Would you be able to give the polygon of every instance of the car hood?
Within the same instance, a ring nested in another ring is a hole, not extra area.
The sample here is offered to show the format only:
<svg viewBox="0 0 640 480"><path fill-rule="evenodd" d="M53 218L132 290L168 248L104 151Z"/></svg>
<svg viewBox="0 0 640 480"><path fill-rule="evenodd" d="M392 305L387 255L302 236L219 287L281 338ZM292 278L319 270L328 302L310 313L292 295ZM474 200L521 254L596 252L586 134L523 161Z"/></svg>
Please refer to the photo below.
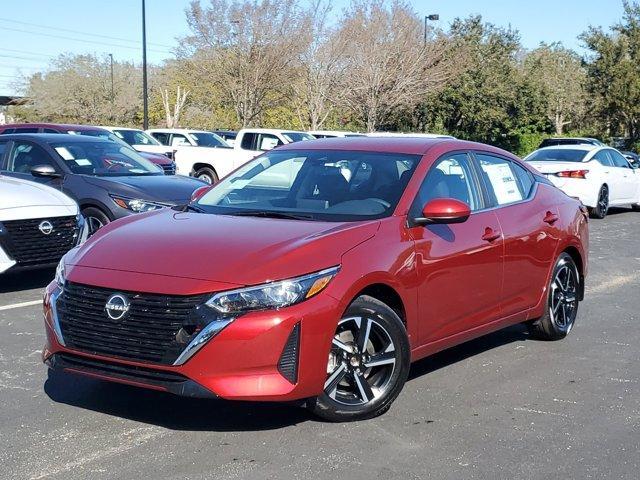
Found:
<svg viewBox="0 0 640 480"><path fill-rule="evenodd" d="M86 182L92 185L102 187L111 193L128 197L160 202L178 204L185 204L189 202L193 191L208 184L196 179L177 175L143 175L139 176L120 176L106 177L88 176L84 177Z"/></svg>
<svg viewBox="0 0 640 480"><path fill-rule="evenodd" d="M67 260L68 264L95 268L178 277L241 285L254 285L273 280L279 280L317 271L340 264L342 254L374 236L379 227L380 221L338 223L305 221L178 212L168 208L144 214L127 217L103 227Z"/></svg>
<svg viewBox="0 0 640 480"><path fill-rule="evenodd" d="M162 165L168 165L172 163L172 160L167 157L167 156L160 153L156 153L139 151L138 152L139 155L155 164Z"/></svg>
<svg viewBox="0 0 640 480"><path fill-rule="evenodd" d="M34 182L0 175L0 210L25 207L56 206L54 207L62 206L76 209L76 203L69 197L63 193L53 188Z"/></svg>

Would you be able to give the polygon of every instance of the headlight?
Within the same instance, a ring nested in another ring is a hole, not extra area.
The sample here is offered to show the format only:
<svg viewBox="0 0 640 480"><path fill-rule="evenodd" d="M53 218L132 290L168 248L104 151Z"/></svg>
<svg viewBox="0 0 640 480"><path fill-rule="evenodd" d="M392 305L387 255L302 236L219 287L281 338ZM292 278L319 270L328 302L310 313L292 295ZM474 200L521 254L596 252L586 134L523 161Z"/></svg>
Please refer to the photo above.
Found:
<svg viewBox="0 0 640 480"><path fill-rule="evenodd" d="M132 199L123 197L111 196L116 204L121 207L134 212L139 213L151 211L168 206L168 205L163 204L140 199Z"/></svg>
<svg viewBox="0 0 640 480"><path fill-rule="evenodd" d="M65 271L65 267L64 263L65 257L63 257L59 262L57 266L55 276L55 280L58 285L60 288L64 288L64 286L66 279Z"/></svg>
<svg viewBox="0 0 640 480"><path fill-rule="evenodd" d="M269 283L258 286L217 293L206 304L222 313L231 314L257 310L276 309L293 305L316 295L322 291L339 271L339 267L334 267L322 271L286 280Z"/></svg>

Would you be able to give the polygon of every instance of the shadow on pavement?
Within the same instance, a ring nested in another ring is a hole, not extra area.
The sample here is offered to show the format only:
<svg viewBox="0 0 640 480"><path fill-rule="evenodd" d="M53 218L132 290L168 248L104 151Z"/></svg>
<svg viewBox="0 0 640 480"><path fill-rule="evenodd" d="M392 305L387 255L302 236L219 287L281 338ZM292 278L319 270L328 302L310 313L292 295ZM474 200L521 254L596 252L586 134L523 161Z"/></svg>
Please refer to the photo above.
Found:
<svg viewBox="0 0 640 480"><path fill-rule="evenodd" d="M186 398L165 393L87 378L82 376L49 371L49 375L44 387L45 393L54 401L102 413L175 430L196 431L256 431L276 429L305 422L313 418L307 410L290 404L242 402Z"/></svg>
<svg viewBox="0 0 640 480"><path fill-rule="evenodd" d="M44 289L53 279L55 275L55 269L47 268L49 269L25 270L15 273L9 272L4 274L0 274L0 293L18 292L27 290L40 289Z"/></svg>
<svg viewBox="0 0 640 480"><path fill-rule="evenodd" d="M316 419L309 412L292 404L241 402L185 398L165 393L96 380L77 375L49 371L49 376L44 386L45 393L54 401L93 411L176 430L195 431L255 431L276 429ZM408 381L491 349L514 342L529 339L525 326L514 326L452 348L421 360L412 366Z"/></svg>

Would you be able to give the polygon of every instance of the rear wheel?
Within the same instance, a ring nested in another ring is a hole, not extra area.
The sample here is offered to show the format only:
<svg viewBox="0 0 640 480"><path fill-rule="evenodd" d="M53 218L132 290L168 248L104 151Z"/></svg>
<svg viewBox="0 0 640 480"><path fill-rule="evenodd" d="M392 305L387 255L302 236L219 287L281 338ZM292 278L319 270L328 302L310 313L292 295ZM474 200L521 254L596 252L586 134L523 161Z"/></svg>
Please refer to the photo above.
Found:
<svg viewBox="0 0 640 480"><path fill-rule="evenodd" d="M82 210L82 214L85 219L88 229L88 236L92 235L98 230L109 223L110 223L110 220L106 214L101 210L97 208L93 207L87 207Z"/></svg>
<svg viewBox="0 0 640 480"><path fill-rule="evenodd" d="M407 378L410 364L410 351L405 327L396 313L385 304L372 297L362 296L354 301L339 322L333 339L327 366L327 376L325 381L323 394L308 402L308 407L317 415L329 421L350 421L375 417L387 411L400 392Z"/></svg>
<svg viewBox="0 0 640 480"><path fill-rule="evenodd" d="M532 334L540 339L549 340L557 340L566 337L573 328L577 315L578 309L580 285L580 276L576 265L571 256L563 252L558 259L554 268L549 287L547 303L544 315L537 320L530 323L529 327Z"/></svg>
<svg viewBox="0 0 640 480"><path fill-rule="evenodd" d="M600 219L604 219L607 214L609 206L609 193L607 185L602 185L598 195L598 199L596 207L591 209L591 213L592 217Z"/></svg>
<svg viewBox="0 0 640 480"><path fill-rule="evenodd" d="M217 183L219 179L216 173L212 168L206 167L202 167L195 172L194 176L199 179L204 181L209 184L213 184Z"/></svg>

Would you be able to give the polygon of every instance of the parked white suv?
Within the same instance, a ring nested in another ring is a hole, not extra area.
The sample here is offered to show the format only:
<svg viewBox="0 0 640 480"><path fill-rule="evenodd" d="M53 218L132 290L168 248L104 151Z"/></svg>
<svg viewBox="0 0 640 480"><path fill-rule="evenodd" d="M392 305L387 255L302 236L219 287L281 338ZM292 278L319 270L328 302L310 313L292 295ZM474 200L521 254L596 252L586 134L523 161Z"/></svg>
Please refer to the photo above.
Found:
<svg viewBox="0 0 640 480"><path fill-rule="evenodd" d="M50 187L30 181L0 175L0 274L10 269L55 266L67 251L86 240L87 230L77 204L70 198L61 192Z"/></svg>
<svg viewBox="0 0 640 480"><path fill-rule="evenodd" d="M610 147L581 144L582 145L562 145L542 148L535 151L523 159L544 175L554 184L570 196L579 198L590 210L595 218L604 218L610 206L619 206L630 205L634 207L640 206L640 171L633 169L627 159L618 151Z"/></svg>
<svg viewBox="0 0 640 480"><path fill-rule="evenodd" d="M161 154L173 159L173 149L162 144L157 140L142 130L138 129L124 127L103 126L99 127L110 131L119 138L131 146L137 151L142 152Z"/></svg>

